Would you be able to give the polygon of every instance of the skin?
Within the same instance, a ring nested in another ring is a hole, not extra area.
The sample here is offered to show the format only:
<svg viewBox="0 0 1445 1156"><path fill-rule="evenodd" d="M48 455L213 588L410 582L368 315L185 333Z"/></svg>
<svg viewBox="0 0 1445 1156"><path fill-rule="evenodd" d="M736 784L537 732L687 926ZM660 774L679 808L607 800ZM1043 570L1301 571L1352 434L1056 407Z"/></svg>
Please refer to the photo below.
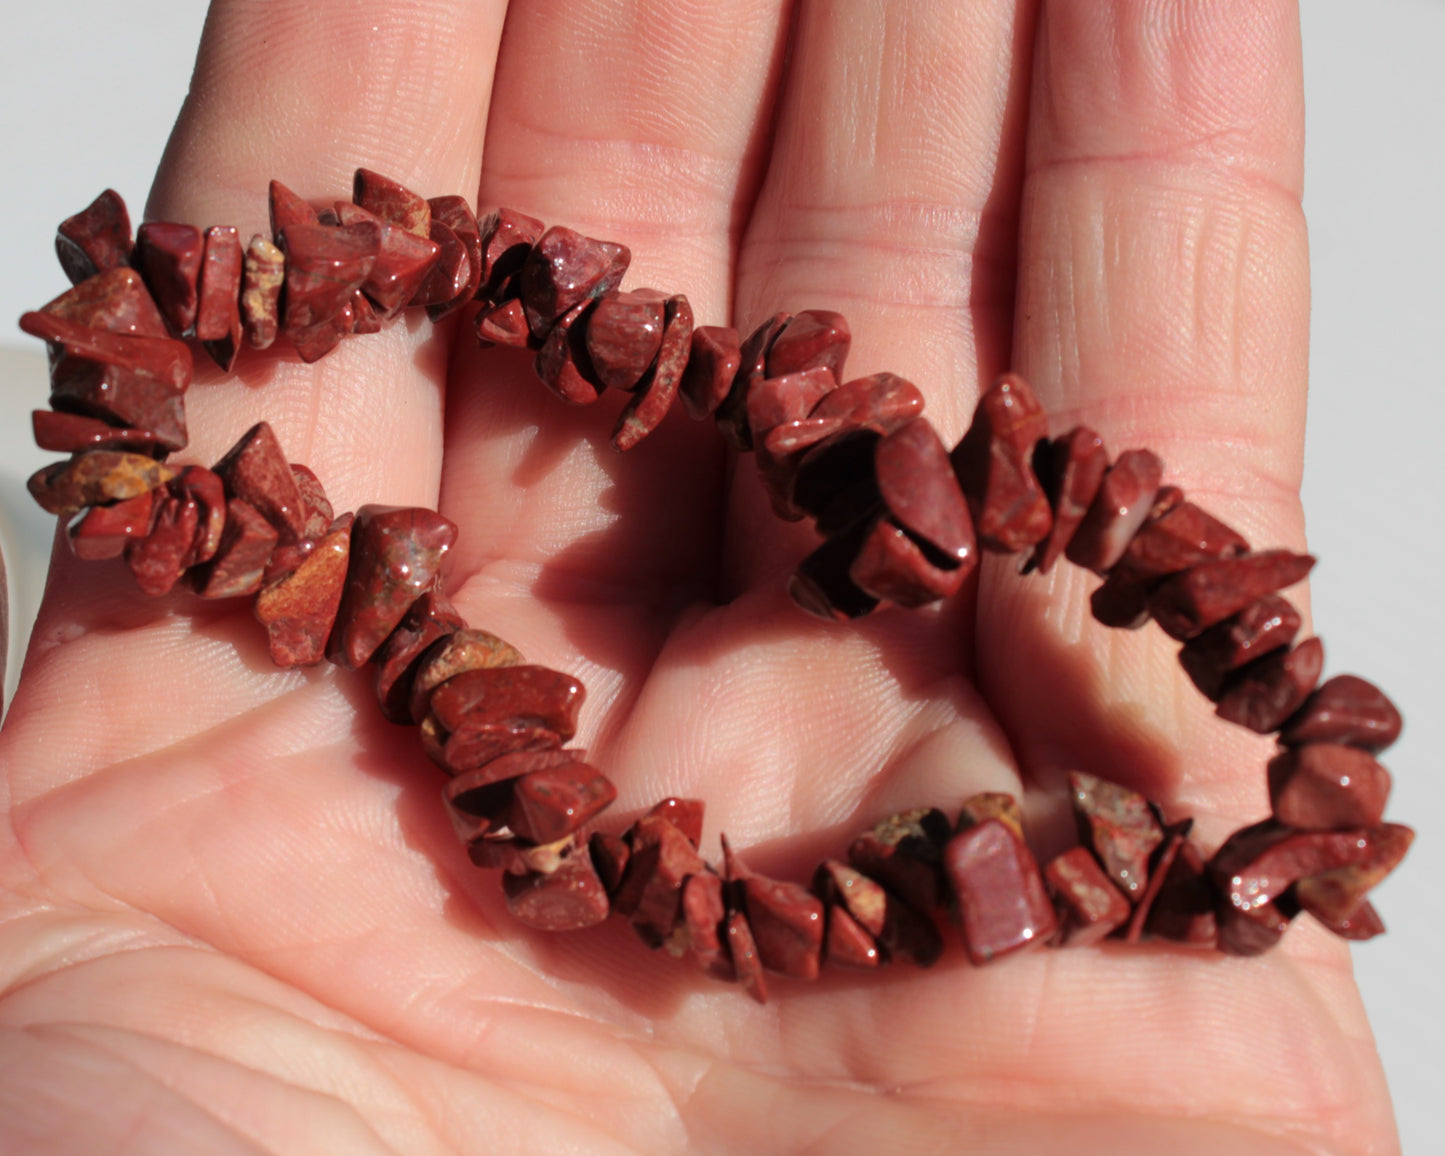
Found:
<svg viewBox="0 0 1445 1156"><path fill-rule="evenodd" d="M1041 952L974 970L955 938L935 969L775 985L765 1008L640 945L622 924L553 937L521 929L454 840L413 733L380 720L365 673L273 670L246 606L141 597L116 563L78 565L60 551L0 755L0 1130L21 1152L549 1152L1388 1153L1398 1150L1383 1078L1342 944L1303 918L1272 955L1245 961L1162 947ZM838 308L853 324L850 376L888 369L919 383L946 444L961 436L981 387L1009 366L1031 378L1058 433L1083 421L1114 450L1149 445L1190 495L1260 545L1304 547L1299 501L1308 309L1298 17L1284 0L899 0L594 0L586 2L228 0L213 5L193 82L147 215L262 231L269 177L320 201L346 196L359 163L427 193L462 191L632 247L630 284L685 290L700 322L749 328L776 309ZM190 396L191 461L211 462L262 416L344 509L372 502L437 506L462 529L446 580L464 616L589 686L579 744L616 781L623 818L669 793L707 798L706 854L724 829L754 868L793 878L889 810L1001 788L1023 796L1042 857L1068 845L1061 776L1077 766L1143 789L1174 815L1194 814L1206 848L1267 810L1262 769L1269 742L1218 722L1185 680L1162 633L1105 631L1087 617L1092 578L1070 567L1020 580L1013 561L991 557L949 607L826 627L791 608L781 582L813 533L773 519L750 465L728 461L714 432L677 414L624 461L605 444L622 399L570 411L530 380L527 354L477 350L467 326L409 318L308 368L287 353L245 354L230 381L203 367Z"/></svg>

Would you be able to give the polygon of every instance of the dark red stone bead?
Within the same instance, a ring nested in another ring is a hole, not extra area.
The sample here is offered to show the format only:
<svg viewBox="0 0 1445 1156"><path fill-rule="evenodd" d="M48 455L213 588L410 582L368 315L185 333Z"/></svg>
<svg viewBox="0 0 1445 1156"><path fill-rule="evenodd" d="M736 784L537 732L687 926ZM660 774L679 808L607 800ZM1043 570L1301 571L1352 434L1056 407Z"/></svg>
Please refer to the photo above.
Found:
<svg viewBox="0 0 1445 1156"><path fill-rule="evenodd" d="M473 299L480 287L483 263L479 222L464 197L453 195L445 195L428 199L433 221L446 225L463 245L468 261L468 277L459 294L452 301L436 303L428 306L428 316L435 322Z"/></svg>
<svg viewBox="0 0 1445 1156"><path fill-rule="evenodd" d="M1221 718L1263 734L1277 730L1305 701L1317 684L1323 665L1323 646L1319 638L1310 638L1290 650L1279 649L1239 669L1227 678L1221 693L1216 711Z"/></svg>
<svg viewBox="0 0 1445 1156"><path fill-rule="evenodd" d="M327 533L336 515L321 483L313 471L300 463L292 463L290 468L300 494L304 520L302 534L303 538L318 538Z"/></svg>
<svg viewBox="0 0 1445 1156"><path fill-rule="evenodd" d="M482 259L480 283L475 295L481 300L500 301L502 286L520 271L528 255L545 230L544 222L507 208L500 208L479 222Z"/></svg>
<svg viewBox="0 0 1445 1156"><path fill-rule="evenodd" d="M119 557L129 541L142 538L149 532L157 491L148 491L111 505L91 507L66 529L72 552L82 560L100 560Z"/></svg>
<svg viewBox="0 0 1445 1156"><path fill-rule="evenodd" d="M860 537L867 530L856 525L882 511L882 499L877 486L875 456L880 436L868 429L845 429L800 454L793 472L792 491L785 497L790 506L815 517L817 531L825 536L838 535L854 528Z"/></svg>
<svg viewBox="0 0 1445 1156"><path fill-rule="evenodd" d="M946 449L931 425L924 419L915 419L893 430L878 440L874 460L879 495L892 516L937 567L969 571L976 563L976 543L968 508L951 467Z"/></svg>
<svg viewBox="0 0 1445 1156"><path fill-rule="evenodd" d="M764 378L754 385L747 396L747 418L753 444L758 446L773 428L788 422L794 422L805 418L816 403L837 387L837 381L829 369L819 366L781 376Z"/></svg>
<svg viewBox="0 0 1445 1156"><path fill-rule="evenodd" d="M402 226L389 223L363 207L345 202L336 202L336 212L340 223L347 226L368 222L378 230L379 242L375 261L359 290L380 309L378 323L395 317L404 309L426 280L437 260L440 247L435 242L411 232Z"/></svg>
<svg viewBox="0 0 1445 1156"><path fill-rule="evenodd" d="M451 637L463 627L463 620L448 599L433 588L415 601L392 632L373 655L371 662L375 668L374 689L383 714L388 720L403 725L419 723L425 718L430 689L461 670L451 670L434 682L421 697L421 712L414 718L411 705L416 688L415 675L429 649L441 641Z"/></svg>
<svg viewBox="0 0 1445 1156"><path fill-rule="evenodd" d="M884 887L918 912L929 912L940 906L943 895L942 852L950 834L950 826L945 815L935 808L917 808L890 816L856 839L849 847L848 858L852 866Z"/></svg>
<svg viewBox="0 0 1445 1156"><path fill-rule="evenodd" d="M141 225L137 233L133 263L144 279L158 308L173 332L177 334L189 333L195 322L198 304L198 287L204 240L199 229L189 225L166 222L149 222Z"/></svg>
<svg viewBox="0 0 1445 1156"><path fill-rule="evenodd" d="M1124 931L1123 939L1126 943L1135 944L1142 940L1147 921L1166 881L1186 841L1193 824L1191 819L1166 829L1164 842L1154 858L1146 884L1142 892L1134 901L1133 909Z"/></svg>
<svg viewBox="0 0 1445 1156"><path fill-rule="evenodd" d="M1222 693L1226 677L1233 671L1262 656L1291 643L1301 624L1300 615L1289 601L1278 595L1266 595L1230 618L1204 631L1186 643L1179 653L1180 662L1198 689L1212 701L1217 701Z"/></svg>
<svg viewBox="0 0 1445 1156"><path fill-rule="evenodd" d="M1149 862L1155 850L1164 840L1164 831L1147 800L1139 793L1082 772L1072 772L1068 776L1073 804L1082 842L1094 851L1110 880L1133 901L1142 894L1149 875Z"/></svg>
<svg viewBox="0 0 1445 1156"><path fill-rule="evenodd" d="M889 519L880 519L872 523L848 571L852 583L869 596L909 607L922 606L956 594L971 567L941 568L935 564L937 553L925 551L916 540Z"/></svg>
<svg viewBox="0 0 1445 1156"><path fill-rule="evenodd" d="M740 910L729 913L726 924L726 940L733 968L739 982L750 996L760 1004L765 1004L767 999L767 988L763 968L747 917Z"/></svg>
<svg viewBox="0 0 1445 1156"><path fill-rule="evenodd" d="M1105 626L1122 629L1139 629L1150 620L1148 600L1158 584L1157 580L1137 580L1125 577L1116 569L1091 595L1090 601L1092 616Z"/></svg>
<svg viewBox="0 0 1445 1156"><path fill-rule="evenodd" d="M382 320L374 304L361 290L357 290L353 295L349 305L353 315L353 319L350 332L356 335L367 335L381 331Z"/></svg>
<svg viewBox="0 0 1445 1156"><path fill-rule="evenodd" d="M63 221L58 229L55 246L62 267L72 284L77 284L99 273L127 266L132 250L131 224L123 199L114 190L106 189L87 208Z"/></svg>
<svg viewBox="0 0 1445 1156"><path fill-rule="evenodd" d="M1186 839L1181 843L1177 854L1165 872L1144 924L1145 931L1153 936L1198 947L1213 947L1218 937L1218 928L1215 914L1218 898L1199 850Z"/></svg>
<svg viewBox="0 0 1445 1156"><path fill-rule="evenodd" d="M608 388L630 390L636 386L655 360L661 344L664 320L664 296L648 292L624 292L613 290L600 297L590 317L586 332L587 350L597 377Z"/></svg>
<svg viewBox="0 0 1445 1156"><path fill-rule="evenodd" d="M666 299L663 334L657 357L651 370L644 375L619 417L611 437L611 443L616 450L624 452L634 447L660 424L675 399L690 349L693 318L691 307L685 296L675 295Z"/></svg>
<svg viewBox="0 0 1445 1156"><path fill-rule="evenodd" d="M252 349L267 349L273 344L280 328L280 296L285 277L285 256L278 247L260 235L255 235L244 253L240 305L246 340Z"/></svg>
<svg viewBox="0 0 1445 1156"><path fill-rule="evenodd" d="M526 257L519 272L520 297L532 336L541 341L556 320L582 301L599 297L619 286L630 260L630 253L626 246L592 239L563 226L554 226L543 233Z"/></svg>
<svg viewBox="0 0 1445 1156"><path fill-rule="evenodd" d="M1161 459L1150 451L1140 449L1123 452L1105 475L1090 507L1070 540L1065 552L1070 561L1101 574L1107 573L1122 556L1152 509L1162 476L1163 466Z"/></svg>
<svg viewBox="0 0 1445 1156"><path fill-rule="evenodd" d="M1361 902L1355 910L1342 919L1333 921L1323 918L1305 905L1303 909L1310 912L1328 930L1344 939L1352 941L1366 941L1384 933L1386 929L1382 919L1371 903L1367 900Z"/></svg>
<svg viewBox="0 0 1445 1156"><path fill-rule="evenodd" d="M1349 746L1332 743L1311 743L1290 749L1270 760L1268 767L1268 780L1274 817L1282 823L1300 830L1321 830L1373 826L1381 822L1391 785L1390 773L1367 752Z"/></svg>
<svg viewBox="0 0 1445 1156"><path fill-rule="evenodd" d="M84 327L133 336L164 338L169 336L164 322L139 273L128 267L104 271L80 283L43 306L40 311Z"/></svg>
<svg viewBox="0 0 1445 1156"><path fill-rule="evenodd" d="M738 369L741 355L739 333L731 327L700 326L693 329L689 357L678 388L686 411L691 418L698 420L711 416L727 397Z"/></svg>
<svg viewBox="0 0 1445 1156"><path fill-rule="evenodd" d="M336 318L348 305L353 294L368 278L380 248L381 234L376 223L362 221L349 226L290 225L281 233L281 246L286 255L284 327L289 334L303 332Z"/></svg>
<svg viewBox="0 0 1445 1156"><path fill-rule="evenodd" d="M1395 824L1386 824L1370 831L1371 852L1367 859L1301 878L1295 886L1295 896L1300 905L1332 930L1347 924L1353 915L1367 902L1364 897L1396 867L1408 851L1415 835L1410 828Z"/></svg>
<svg viewBox="0 0 1445 1156"><path fill-rule="evenodd" d="M1276 946L1288 928L1291 916L1287 915L1274 902L1265 902L1247 910L1221 903L1217 916L1217 947L1222 953L1241 956L1252 956L1264 953Z"/></svg>
<svg viewBox="0 0 1445 1156"><path fill-rule="evenodd" d="M433 642L420 660L412 677L408 711L411 718L399 718L395 721L420 723L428 713L430 693L440 684L464 672L522 665L525 659L514 647L495 635L483 630L464 627L447 602L446 609L429 614L429 618L435 616L446 630L442 639ZM404 627L418 607L426 607L432 597L429 593L417 602L402 623Z"/></svg>
<svg viewBox="0 0 1445 1156"><path fill-rule="evenodd" d="M630 847L621 837L607 832L594 831L589 838L589 854L609 896L615 895L624 875L630 856Z"/></svg>
<svg viewBox="0 0 1445 1156"><path fill-rule="evenodd" d="M705 803L700 799L668 797L653 806L647 813L647 817L661 817L670 822L682 832L696 848L700 845L702 834Z"/></svg>
<svg viewBox="0 0 1445 1156"><path fill-rule="evenodd" d="M195 335L223 371L229 372L240 346L242 326L239 302L244 258L236 227L217 226L206 230L198 286Z"/></svg>
<svg viewBox="0 0 1445 1156"><path fill-rule="evenodd" d="M423 280L407 304L414 306L445 307L462 298L472 280L471 261L465 242L444 221L432 220L429 227L429 239L437 248L436 257Z"/></svg>
<svg viewBox="0 0 1445 1156"><path fill-rule="evenodd" d="M1385 694L1368 681L1353 675L1337 675L1319 686L1293 718L1289 719L1278 738L1281 743L1292 746L1316 742L1343 743L1376 753L1390 746L1399 736L1402 726L1401 715Z"/></svg>
<svg viewBox="0 0 1445 1156"><path fill-rule="evenodd" d="M633 927L649 946L658 947L672 934L680 915L682 889L688 877L704 871L705 865L688 839L676 826L658 815L640 819L629 832L630 853L624 877L614 897L614 908L629 919Z"/></svg>
<svg viewBox="0 0 1445 1156"><path fill-rule="evenodd" d="M535 772L569 765L583 759L586 753L579 749L553 749L510 751L478 767L458 774L446 783L444 797L450 809L472 817L488 819L493 828L502 827L511 815L513 784L523 776Z"/></svg>
<svg viewBox="0 0 1445 1156"><path fill-rule="evenodd" d="M1242 610L1258 599L1294 584L1307 576L1316 561L1312 556L1296 554L1286 550L1271 550L1201 563L1165 580L1149 597L1150 614L1171 637L1184 641Z"/></svg>
<svg viewBox="0 0 1445 1156"><path fill-rule="evenodd" d="M584 693L581 683L567 675L540 666L522 665L465 671L437 687L430 696L430 716L447 735L443 750L446 766L454 771L470 770L511 751L557 747L572 737Z"/></svg>
<svg viewBox="0 0 1445 1156"><path fill-rule="evenodd" d="M509 299L488 310L477 313L476 330L479 341L485 344L494 344L522 348L530 344L530 331L527 326L524 309L517 299Z"/></svg>
<svg viewBox="0 0 1445 1156"><path fill-rule="evenodd" d="M537 843L550 843L568 836L595 818L616 799L616 787L599 771L580 760L569 764L533 771L519 778L514 785L512 809L508 826L519 836Z"/></svg>
<svg viewBox="0 0 1445 1156"><path fill-rule="evenodd" d="M963 931L965 944L973 964L978 965L1048 941L1057 931L1057 918L1045 890L1043 880L1031 852L1003 821L995 819L971 827L952 837L943 851L943 864Z"/></svg>
<svg viewBox="0 0 1445 1156"><path fill-rule="evenodd" d="M1087 946L1097 942L1128 921L1131 911L1130 902L1103 872L1093 855L1086 847L1076 847L1052 860L1045 869L1045 883L1058 911L1061 941L1064 946Z"/></svg>
<svg viewBox="0 0 1445 1156"><path fill-rule="evenodd" d="M824 923L823 905L817 897L798 884L752 875L741 882L743 902L761 961L765 968L802 980L816 980L820 969Z"/></svg>
<svg viewBox="0 0 1445 1156"><path fill-rule="evenodd" d="M396 225L423 239L428 238L432 211L426 199L408 189L392 179L365 168L357 168L353 181L353 202L391 224Z"/></svg>
<svg viewBox="0 0 1445 1156"><path fill-rule="evenodd" d="M263 421L249 429L213 468L225 485L228 497L241 498L276 527L283 544L303 538L307 522L307 511L295 476L269 424Z"/></svg>
<svg viewBox="0 0 1445 1156"><path fill-rule="evenodd" d="M1047 476L1043 480L1053 509L1053 523L1049 536L1040 543L1036 554L1039 573L1047 573L1064 552L1095 499L1109 464L1107 451L1101 437L1089 427L1078 426L1050 443L1046 458L1048 466Z"/></svg>
<svg viewBox="0 0 1445 1156"><path fill-rule="evenodd" d="M509 912L526 926L545 931L579 930L603 922L609 914L608 897L585 851L577 851L568 856L556 870L548 874L533 872L523 875L506 874L502 877Z"/></svg>
<svg viewBox="0 0 1445 1156"><path fill-rule="evenodd" d="M822 862L814 873L813 890L824 903L833 906L841 905L859 925L875 938L883 934L888 913L889 897L882 885L861 872L838 861L829 859Z"/></svg>
<svg viewBox="0 0 1445 1156"><path fill-rule="evenodd" d="M164 493L157 491L157 507L153 515L149 532L142 538L132 540L126 544L125 558L141 591L152 597L166 594L174 587L187 563L196 539L200 515L198 503L173 481Z"/></svg>
<svg viewBox="0 0 1445 1156"><path fill-rule="evenodd" d="M285 229L294 225L315 225L321 222L315 209L305 200L278 181L273 180L269 182L268 195L269 214L272 236L280 245L280 237Z"/></svg>
<svg viewBox="0 0 1445 1156"><path fill-rule="evenodd" d="M868 429L881 435L889 434L922 414L925 404L923 395L914 384L894 374L881 372L844 383L819 400L807 416L814 419L838 419L848 426Z"/></svg>
<svg viewBox="0 0 1445 1156"><path fill-rule="evenodd" d="M766 377L779 377L805 371L817 367L828 369L835 382L841 382L844 364L851 344L850 328L842 314L826 310L804 310L791 318L780 330L768 349L765 361Z"/></svg>
<svg viewBox="0 0 1445 1156"><path fill-rule="evenodd" d="M264 585L257 593L253 609L256 618L266 628L270 654L274 665L285 668L318 664L325 656L326 644L334 625L348 568L352 515L348 513L335 521L330 531L307 552L295 568L284 574L263 576Z"/></svg>
<svg viewBox="0 0 1445 1156"><path fill-rule="evenodd" d="M1116 568L1121 574L1138 580L1163 577L1186 570L1203 562L1236 557L1248 551L1247 541L1231 528L1197 506L1181 500L1149 521L1133 538Z"/></svg>
<svg viewBox="0 0 1445 1156"><path fill-rule="evenodd" d="M182 564L187 567L209 561L219 550L227 519L227 505L222 481L212 470L198 466L187 466L182 469L177 477L170 485L170 492L195 502L198 509L198 519L194 541Z"/></svg>
<svg viewBox="0 0 1445 1156"><path fill-rule="evenodd" d="M534 363L534 370L543 385L562 400L575 405L588 405L598 400L600 383L591 364L585 340L590 312L595 308L595 301L583 300L554 322L543 341Z"/></svg>
<svg viewBox="0 0 1445 1156"><path fill-rule="evenodd" d="M709 975L727 982L735 981L737 977L724 941L726 913L722 880L710 871L702 871L688 877L682 888L681 908L690 948L703 970Z"/></svg>
<svg viewBox="0 0 1445 1156"><path fill-rule="evenodd" d="M153 431L117 426L95 418L49 410L36 410L31 412L34 439L38 448L69 453L100 449L114 449L162 457L170 450Z"/></svg>
<svg viewBox="0 0 1445 1156"><path fill-rule="evenodd" d="M829 964L855 970L874 970L884 962L883 955L875 939L842 907L834 906L827 909L823 957Z"/></svg>
<svg viewBox="0 0 1445 1156"><path fill-rule="evenodd" d="M747 416L748 397L753 387L766 377L766 357L773 341L792 315L784 311L775 314L752 331L740 346L737 372L727 393L714 412L718 430L732 448L743 451L751 451L753 447Z"/></svg>
<svg viewBox="0 0 1445 1156"><path fill-rule="evenodd" d="M225 598L253 594L260 588L267 563L277 543L277 531L262 515L242 499L227 502L225 524L217 551L211 560L193 571L196 591L203 598Z"/></svg>
<svg viewBox="0 0 1445 1156"><path fill-rule="evenodd" d="M27 488L36 502L49 513L68 516L88 506L99 506L128 500L165 484L174 475L171 470L150 456L118 451L89 452L42 468L28 479Z"/></svg>
<svg viewBox="0 0 1445 1156"><path fill-rule="evenodd" d="M368 504L356 512L350 566L336 628L327 651L331 660L350 669L359 669L395 628L412 603L431 586L443 557L456 540L456 526L433 510Z"/></svg>
<svg viewBox="0 0 1445 1156"><path fill-rule="evenodd" d="M852 531L831 537L801 561L789 579L788 592L794 603L807 612L826 621L845 621L871 613L878 605L879 599L861 589L851 576L851 570L862 548L872 524L861 523Z"/></svg>
<svg viewBox="0 0 1445 1156"><path fill-rule="evenodd" d="M1048 435L1046 413L1025 381L1015 374L1004 374L980 399L968 432L951 453L952 463L971 510L979 543L988 549L1007 553L1024 549L1044 539L1052 527L1052 511L1032 465L1036 444Z"/></svg>

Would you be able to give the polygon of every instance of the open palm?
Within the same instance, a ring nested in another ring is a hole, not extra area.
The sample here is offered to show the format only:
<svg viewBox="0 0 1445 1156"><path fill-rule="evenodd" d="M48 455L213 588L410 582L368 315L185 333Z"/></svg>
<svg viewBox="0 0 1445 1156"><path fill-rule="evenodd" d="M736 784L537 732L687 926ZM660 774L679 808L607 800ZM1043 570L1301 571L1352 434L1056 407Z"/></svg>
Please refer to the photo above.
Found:
<svg viewBox="0 0 1445 1156"><path fill-rule="evenodd" d="M142 598L119 565L58 559L0 754L11 824L0 833L0 1132L25 1152L1219 1152L1391 1152L1388 1098L1342 945L1303 920L1274 955L1246 961L1164 947L1040 952L974 970L955 941L939 966L777 985L766 1008L641 945L622 923L555 937L522 929L454 840L414 732L380 720L364 673L274 670L246 606ZM268 177L316 199L344 196L358 164L431 194L460 191L632 247L629 283L687 293L700 323L751 326L776 309L837 308L854 328L850 377L888 368L919 384L945 442L959 438L982 382L1011 365L1033 380L1060 430L1086 421L1116 450L1147 444L1169 462L1171 478L1260 545L1297 546L1307 311L1298 28L1285 0L983 0L705 0L217 2L148 215L263 232ZM190 396L193 459L209 464L262 416L344 510L370 501L437 506L461 528L446 582L463 615L590 688L578 742L618 785L620 814L675 793L709 800L705 854L723 829L756 867L794 877L887 811L1002 788L1023 796L1042 852L1064 846L1063 772L1079 767L1136 785L1198 822L1206 846L1265 811L1262 741L1213 720L1157 632L1109 633L1088 618L1089 579L1070 567L1023 580L997 558L948 607L825 627L790 606L781 581L813 533L774 519L749 461L731 462L713 430L677 414L625 458L606 446L620 401L569 410L536 385L525 353L477 350L468 327L408 318L381 335L350 342L316 366L250 354L227 382L200 377Z"/></svg>

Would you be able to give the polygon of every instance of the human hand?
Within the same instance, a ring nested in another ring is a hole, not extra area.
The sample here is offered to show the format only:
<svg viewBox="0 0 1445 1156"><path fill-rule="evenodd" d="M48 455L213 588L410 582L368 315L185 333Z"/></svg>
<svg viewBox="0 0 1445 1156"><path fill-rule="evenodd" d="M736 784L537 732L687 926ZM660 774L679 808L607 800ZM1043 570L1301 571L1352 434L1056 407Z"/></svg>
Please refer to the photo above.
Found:
<svg viewBox="0 0 1445 1156"><path fill-rule="evenodd" d="M936 969L781 988L764 1010L638 947L624 927L550 938L519 930L454 843L413 737L378 720L360 676L271 671L244 608L141 600L112 567L61 564L36 634L41 639L3 740L15 835L7 849L8 945L37 978L7 1001L8 1023L51 1024L17 1042L17 1074L70 1148L133 1128L169 1148L280 1147L401 1148L861 1149L947 1143L1029 1151L1288 1150L1312 1137L1348 1150L1389 1142L1388 1105L1341 948L1303 921L1274 955L1247 962L1161 949L1055 952L972 971L955 946ZM1116 447L1150 445L1189 491L1257 543L1297 546L1306 302L1296 30L1268 7L1169 25L1128 5L1053 4L1039 28L1013 5L803 8L792 58L783 59L777 5L714 4L617 18L515 7L499 57L500 8L473 4L402 10L220 5L150 215L261 229L267 177L315 197L341 196L361 163L430 194L462 190L632 246L632 283L686 291L701 322L752 323L776 308L838 307L854 325L853 375L888 368L920 384L946 442L962 432L979 385L1010 364L1034 380L1059 429L1084 420ZM470 337L411 321L311 367L254 357L228 384L199 381L190 396L195 460L212 461L261 416L346 509L371 501L436 505L462 527L448 585L465 616L590 687L581 743L620 786L622 812L669 793L696 795L756 865L793 873L887 810L994 788L1026 793L1043 840L1055 839L1064 769L1109 770L1199 821L1207 845L1263 811L1262 744L1214 721L1154 632L1122 637L1087 621L1088 582L1075 570L1020 582L1002 560L942 614L887 612L854 627L816 626L787 604L780 579L810 535L773 521L749 468L730 477L715 434L678 417L623 460L604 446L615 404L566 411L532 382L525 357L474 351Z"/></svg>

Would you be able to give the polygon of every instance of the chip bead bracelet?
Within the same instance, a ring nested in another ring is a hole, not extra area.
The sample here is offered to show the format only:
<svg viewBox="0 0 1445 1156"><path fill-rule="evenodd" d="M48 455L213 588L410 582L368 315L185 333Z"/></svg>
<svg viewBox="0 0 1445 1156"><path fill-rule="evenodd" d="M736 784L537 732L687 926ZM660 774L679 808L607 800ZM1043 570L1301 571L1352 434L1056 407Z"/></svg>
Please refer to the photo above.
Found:
<svg viewBox="0 0 1445 1156"><path fill-rule="evenodd" d="M447 773L444 802L473 863L500 870L509 911L532 928L569 931L622 915L648 946L693 956L704 971L766 999L766 972L813 980L823 965L869 970L896 959L929 966L944 948L935 914L947 908L975 965L1036 946L1163 940L1248 956L1272 947L1302 910L1345 939L1368 939L1384 929L1366 895L1405 855L1414 833L1382 819L1391 776L1374 757L1398 736L1402 719L1383 692L1351 674L1320 681L1324 651L1280 592L1306 577L1314 559L1284 550L1258 550L1163 479L1163 462L1146 448L1109 455L1099 434L1082 426L1050 438L1045 412L1022 378L1006 373L982 396L966 435L949 451L924 417L921 391L892 373L845 381L849 326L833 311L778 312L745 337L732 327L696 326L685 296L621 287L629 250L503 208L479 221L461 196L426 198L362 168L351 200L321 211L276 181L270 187L271 234L242 244L236 228L148 222L133 235L124 202L109 189L59 228L56 250L73 287L20 322L49 346L52 409L33 413L38 445L72 455L34 474L28 488L44 509L63 516L77 558L124 558L143 592L161 596L182 583L203 598L249 597L278 667L331 662L371 673L383 716L419 729L423 751ZM1091 608L1105 626L1137 628L1151 619L1179 643L1182 668L1223 719L1279 739L1267 771L1272 816L1236 832L1206 859L1183 820L1127 788L1079 771L1068 776L1080 843L1040 868L1025 840L1019 804L1000 792L969 797L955 820L927 805L884 818L801 886L750 872L725 840L720 868L701 858L702 801L668 797L619 834L593 827L617 791L570 741L585 692L578 679L531 663L498 636L467 625L444 594L439 571L458 529L434 510L369 505L337 516L314 473L288 460L267 423L256 424L211 468L166 464L187 442L183 397L192 377L191 338L228 372L243 345L262 350L284 335L309 363L350 335L376 332L411 306L437 319L472 304L480 342L533 349L538 379L566 403L589 404L608 388L631 393L611 438L619 451L637 446L680 399L692 418L711 418L734 449L753 452L774 511L785 519L811 518L823 540L790 578L792 599L822 619L854 619L885 603L920 607L956 593L984 551L1021 555L1023 571L1047 572L1063 559L1101 575Z"/></svg>

